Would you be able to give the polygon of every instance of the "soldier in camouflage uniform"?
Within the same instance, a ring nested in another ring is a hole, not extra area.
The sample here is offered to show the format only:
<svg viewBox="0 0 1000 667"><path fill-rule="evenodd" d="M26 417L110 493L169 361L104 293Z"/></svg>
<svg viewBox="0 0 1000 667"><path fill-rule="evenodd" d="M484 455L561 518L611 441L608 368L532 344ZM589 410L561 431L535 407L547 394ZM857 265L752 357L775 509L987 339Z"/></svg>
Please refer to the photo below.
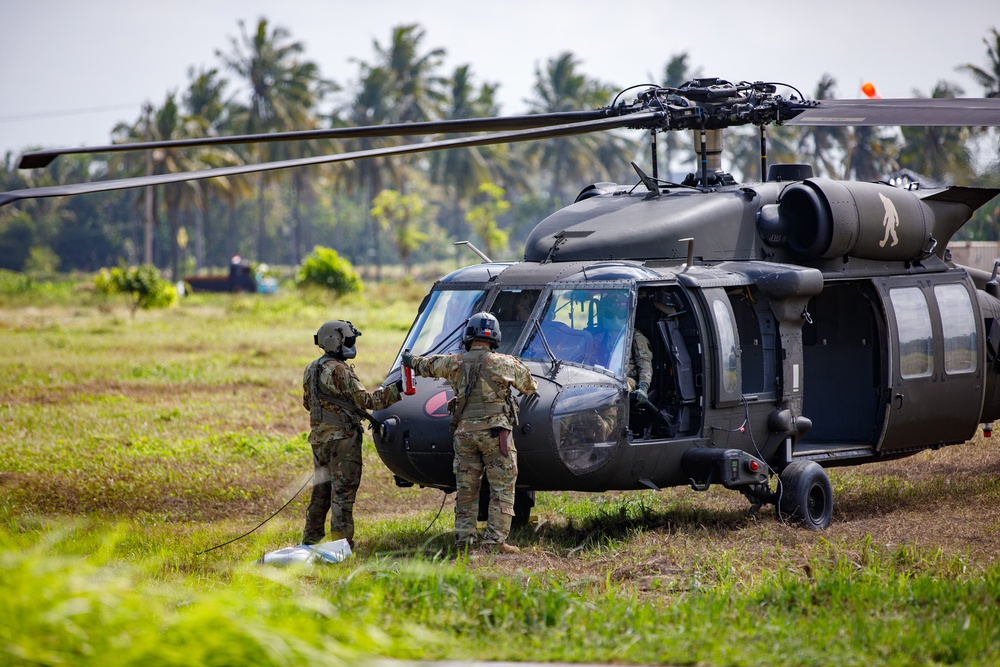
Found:
<svg viewBox="0 0 1000 667"><path fill-rule="evenodd" d="M623 291L614 291L603 296L599 304L600 332L594 334L594 345L609 351L624 332L627 319L629 304L628 294ZM650 342L642 332L636 329L634 335L626 369L626 380L629 392L634 392L637 400L641 403L648 403L648 392L652 379L652 354Z"/></svg>
<svg viewBox="0 0 1000 667"><path fill-rule="evenodd" d="M346 360L356 357L356 338L362 334L348 321L331 321L322 324L313 340L324 351L324 355L310 363L305 370L303 380L303 405L310 413L311 430L309 438L313 453L314 471L312 494L307 513L302 543L306 545L320 543L324 539L326 515L330 511L330 540L345 538L353 548L354 542L353 508L362 475L362 419L372 419L366 410L384 409L400 399L401 381L368 393Z"/></svg>
<svg viewBox="0 0 1000 667"><path fill-rule="evenodd" d="M587 362L605 364L620 338L624 335L629 308L628 292L616 290L605 293L598 304L598 328L592 332L593 341ZM635 330L625 370L626 385L629 392L634 392L634 397L639 404L648 403L648 393L652 378L652 352L649 340L639 329ZM596 414L596 420L589 415L581 417L579 421L571 421L568 425L572 432L567 437L576 437L572 429L578 429L580 437L598 442L612 439L618 427L617 415L608 413ZM594 431L594 426L601 426L598 430Z"/></svg>
<svg viewBox="0 0 1000 667"><path fill-rule="evenodd" d="M641 403L648 403L648 392L652 379L652 352L650 342L642 332L636 329L634 333L626 377L630 391L635 391L637 400Z"/></svg>
<svg viewBox="0 0 1000 667"><path fill-rule="evenodd" d="M487 312L474 314L467 322L463 339L467 351L463 354L438 355L426 358L403 352L403 364L419 375L442 378L450 382L455 392L453 418L454 442L454 469L456 480L455 537L458 545L473 545L478 541L477 524L480 489L484 472L491 487L487 527L482 539L483 545L501 552L516 553L519 549L505 542L511 527L518 456L510 433L517 422L517 404L511 393L511 386L523 394L537 394L537 386L527 367L516 357L493 352L500 345L501 335L496 317Z"/></svg>

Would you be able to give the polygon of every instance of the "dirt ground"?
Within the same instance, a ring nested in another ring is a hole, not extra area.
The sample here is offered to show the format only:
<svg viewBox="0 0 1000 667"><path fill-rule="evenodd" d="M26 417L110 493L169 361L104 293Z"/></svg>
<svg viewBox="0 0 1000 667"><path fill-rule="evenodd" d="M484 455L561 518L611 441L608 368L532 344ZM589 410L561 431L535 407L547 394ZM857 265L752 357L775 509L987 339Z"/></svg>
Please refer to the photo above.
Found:
<svg viewBox="0 0 1000 667"><path fill-rule="evenodd" d="M511 541L523 549L519 555L489 556L487 567L511 573L559 571L573 578L602 580L610 573L614 579L633 583L638 590L682 590L701 562L712 556L729 558L751 576L756 568L764 568L775 553L802 563L832 545L852 558L868 544L888 553L909 548L926 560L964 558L974 568L994 564L1000 551L1000 436L986 439L979 435L971 442L884 463L830 469L835 499L832 525L821 533L782 524L769 506L753 517L748 501L739 494L716 486L702 494L687 488L604 494L559 494L558 502L539 492L534 524L513 533ZM0 498L15 497L17 510L47 515L83 515L93 512L113 518L143 512L168 514L171 521L251 523L248 518L265 517L293 494L312 472L306 450L295 465L277 470L255 467L251 458L244 470L196 469L208 465L198 459L184 461L162 473L172 480L195 474L220 487L241 487L249 492L208 501L163 490L116 487L118 493L103 493L92 488L110 483L128 486L127 473L119 479L80 481L80 485L43 473L0 471ZM447 548L454 497L432 489L398 488L384 465L369 450L355 514L361 524L388 517L419 516L424 521L440 509L442 517L427 529L428 549ZM269 406L267 414L252 411L219 418L220 431L247 429L294 439L307 421L298 396L279 383L251 383L231 388L240 403ZM70 390L20 391L4 400L8 406L72 402L74 396L120 394L128 401L170 411L177 400L169 385L157 387L99 382L75 386ZM645 509L640 516L623 516L620 522L563 516L559 508L579 498L603 501L610 505L636 499ZM188 400L213 401L213 386L187 385L184 392ZM298 524L309 495L306 489L284 513L292 524ZM358 549L377 549L368 536L359 535ZM110 447L129 446L118 441L106 443Z"/></svg>
<svg viewBox="0 0 1000 667"><path fill-rule="evenodd" d="M755 571L768 568L769 559L776 554L799 564L807 572L809 558L834 551L841 557L861 561L867 548L886 555L905 551L918 568L961 557L973 568L992 566L1000 552L1000 439L979 438L969 443L921 453L895 461L829 470L835 497L833 521L827 530L819 532L781 523L768 505L753 517L749 502L737 493L716 486L701 494L686 488L607 494L562 494L571 497L600 497L612 503L624 496L641 498L652 509L640 518L623 518L621 526L604 520L597 528L563 517L539 492L535 515L538 523L515 532L510 540L522 548L521 554L483 557L489 567L512 574L558 570L574 579L602 580L609 573L614 580L632 583L639 591L683 591L691 585L691 574L707 556L730 560L752 577ZM380 464L368 465L357 508L358 515L436 510L441 506L441 491L391 488L391 476ZM454 495L445 499L443 513L454 512Z"/></svg>

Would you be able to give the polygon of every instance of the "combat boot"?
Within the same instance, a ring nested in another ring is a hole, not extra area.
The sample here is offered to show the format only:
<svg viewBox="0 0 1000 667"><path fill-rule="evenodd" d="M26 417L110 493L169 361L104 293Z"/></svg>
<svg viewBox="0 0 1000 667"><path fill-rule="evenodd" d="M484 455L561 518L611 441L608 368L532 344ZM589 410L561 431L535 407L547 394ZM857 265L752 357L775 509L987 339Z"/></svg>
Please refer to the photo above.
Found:
<svg viewBox="0 0 1000 667"><path fill-rule="evenodd" d="M467 548L472 549L480 545L480 539L477 533L460 537L456 537L455 546L459 549L463 549Z"/></svg>
<svg viewBox="0 0 1000 667"><path fill-rule="evenodd" d="M483 545L484 550L492 553L507 554L515 554L520 553L521 550L517 547L511 544L504 542L484 542Z"/></svg>

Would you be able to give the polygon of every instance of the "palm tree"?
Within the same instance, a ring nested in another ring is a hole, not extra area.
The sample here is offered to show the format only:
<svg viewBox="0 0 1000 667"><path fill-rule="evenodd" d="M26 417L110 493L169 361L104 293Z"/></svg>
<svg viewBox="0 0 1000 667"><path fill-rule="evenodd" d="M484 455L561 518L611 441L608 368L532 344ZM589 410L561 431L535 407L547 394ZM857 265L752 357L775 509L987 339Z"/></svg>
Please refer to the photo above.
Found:
<svg viewBox="0 0 1000 667"><path fill-rule="evenodd" d="M351 177L340 179L348 194L352 195L360 210L365 211L368 242L368 260L375 263L378 279L381 274L381 246L375 220L370 214L371 202L377 193L389 188L389 183L396 180L390 175L395 163L388 159L377 158L360 161L346 165L344 170ZM353 126L363 126L387 123L391 117L391 110L388 102L392 86L391 76L388 70L359 61L361 72L356 93L341 113L342 124ZM345 142L353 150L367 150L378 146L375 140L367 137Z"/></svg>
<svg viewBox="0 0 1000 667"><path fill-rule="evenodd" d="M575 198L581 187L581 183L608 179L613 170L627 163L637 150L637 143L612 132L540 141L528 147L526 153L548 177L551 193L559 203ZM535 99L528 100L530 111L537 113L551 113L598 108L609 103L615 92L615 87L589 78L578 71L579 61L569 52L565 52L548 61L544 70L536 67Z"/></svg>
<svg viewBox="0 0 1000 667"><path fill-rule="evenodd" d="M445 82L436 72L445 55L444 49L437 48L424 53L420 52L425 32L416 25L404 25L393 29L389 44L384 47L376 40L372 40L375 56L373 63L355 59L360 69L358 89L343 113L347 123L360 126L388 123L417 122L440 118L442 104L445 98L443 89ZM372 173L372 168L359 168L356 182L364 189L372 190L372 194L382 189L383 183L375 183L375 190L368 186L383 178ZM405 173L390 160L386 160L389 164L389 176L397 189L404 189ZM356 140L355 145L362 150L374 147L376 143L367 139Z"/></svg>
<svg viewBox="0 0 1000 667"><path fill-rule="evenodd" d="M170 230L171 248L171 275L174 280L179 280L180 247L179 240L181 211L194 207L197 198L199 187L192 182L164 185L161 190L163 202ZM176 93L169 92L163 106L155 112L153 127L156 140L165 141L194 136L196 127L184 118L176 101ZM153 174L175 173L195 170L199 166L188 151L174 148L153 150Z"/></svg>
<svg viewBox="0 0 1000 667"><path fill-rule="evenodd" d="M180 248L177 244L182 218L189 212L194 212L196 228L196 254L204 250L199 248L203 235L200 222L207 209L207 189L223 193L231 191L232 183L226 179L212 179L207 181L191 181L151 188L153 199L152 211L156 211L163 206L170 227L171 247L171 268L174 279L179 277ZM153 109L148 123L144 115L131 124L121 122L113 129L112 136L116 142L130 142L147 140L164 141L204 136L213 123L204 116L188 113L177 103L177 92L168 92L162 107ZM152 173L157 174L184 172L233 165L239 162L236 152L223 147L202 147L197 149L161 148L151 152ZM137 156L124 153L111 164L110 168L132 176L146 174L146 155ZM196 79L194 92L189 90L185 95L184 107L191 107L190 100L193 95L205 98ZM204 260L200 254L197 258L199 266ZM196 105L204 111L209 107Z"/></svg>
<svg viewBox="0 0 1000 667"><path fill-rule="evenodd" d="M968 72L977 83L983 87L985 96L989 98L1000 97L1000 32L995 28L991 28L989 37L984 37L983 41L987 48L988 65L986 69L973 64L965 64L957 67L956 70Z"/></svg>
<svg viewBox="0 0 1000 667"><path fill-rule="evenodd" d="M877 181L885 179L886 175L898 169L898 157L899 147L897 139L893 134L885 133L883 128L859 126L853 129L849 141L849 149L845 159L845 178L864 181Z"/></svg>
<svg viewBox="0 0 1000 667"><path fill-rule="evenodd" d="M387 72L392 84L388 101L391 111L392 122L417 122L440 117L440 106L444 99L443 89L446 81L436 73L447 52L442 48L435 48L421 55L420 50L425 31L416 24L399 26L393 29L389 45L382 47L377 40L373 42L376 66Z"/></svg>
<svg viewBox="0 0 1000 667"><path fill-rule="evenodd" d="M151 117L143 115L132 124L120 123L112 130L112 137L117 144L143 140L164 141L186 138L194 135L188 133L190 127L186 126L177 103L175 92L168 92L162 107L151 110ZM178 234L180 226L180 208L189 206L198 187L189 183L171 184L149 189L149 195L153 197L152 210L157 211L161 204L165 207L171 230L171 266L173 279L178 279L179 259ZM163 174L190 170L192 165L183 149L161 149L151 151L150 160L153 174ZM132 175L146 174L146 156L140 158L126 154L120 157L121 165L115 164L113 168L121 168Z"/></svg>
<svg viewBox="0 0 1000 667"><path fill-rule="evenodd" d="M986 46L988 63L985 68L970 64L959 66L957 70L969 72L977 83L983 87L985 96L992 98L1000 97L1000 32L995 28L991 28L989 36L982 40ZM985 181L981 181L981 185L994 185L1000 181L997 173L1000 169L1000 161L997 157L1000 153L1000 145L996 128L990 128L987 133L986 139L981 148L987 157L987 163L984 170ZM978 221L984 220L988 214L982 207L975 213Z"/></svg>
<svg viewBox="0 0 1000 667"><path fill-rule="evenodd" d="M192 67L188 69L189 86L183 97L183 105L188 116L197 121L202 132L206 135L216 135L225 121L228 110L225 103L224 96L225 90L229 82L221 77L217 68L196 70Z"/></svg>
<svg viewBox="0 0 1000 667"><path fill-rule="evenodd" d="M201 136L217 135L226 122L229 111L224 99L224 94L228 81L221 78L216 68L200 71L190 68L188 72L190 83L183 97L183 106L189 125ZM213 197L230 199L237 188L244 195L248 194L245 187L238 187L246 183L245 179L218 178L196 182L198 205L195 209L195 223L194 246L196 268L200 268L206 264L205 237L205 226L208 221L211 201ZM200 149L195 157L204 167L219 167L240 163L240 158L236 151L223 147Z"/></svg>
<svg viewBox="0 0 1000 667"><path fill-rule="evenodd" d="M739 174L742 181L749 181L761 172L760 138L759 129L755 127L737 127L725 130L724 141L724 152L728 170ZM767 156L769 164L778 164L798 161L797 143L799 139L797 128L785 126L772 126L767 129ZM766 174L761 174L760 181L766 180Z"/></svg>
<svg viewBox="0 0 1000 667"><path fill-rule="evenodd" d="M968 145L971 134L970 128L956 127L901 127L903 141L899 156L900 165L939 181L961 182L970 180L973 176L972 161ZM932 98L952 98L962 95L963 91L955 85L942 81L937 84L932 93Z"/></svg>
<svg viewBox="0 0 1000 667"><path fill-rule="evenodd" d="M451 232L454 239L462 238L463 206L475 198L481 182L501 180L506 177L514 177L520 171L511 169L508 157L510 152L503 144L438 151L429 157L431 182L444 185L450 204ZM474 85L470 65L463 65L456 68L449 81L449 92L444 113L444 119L460 119L495 116L499 115L499 108L494 96L499 84L485 83L478 87Z"/></svg>
<svg viewBox="0 0 1000 667"><path fill-rule="evenodd" d="M393 29L389 44L383 47L377 40L373 41L375 56L373 63L355 60L360 69L358 90L343 114L348 122L360 126L384 123L415 122L440 118L444 80L436 73L445 55L445 49L437 48L423 53L421 43L426 33L418 25L403 25ZM405 195L407 178L406 168L401 160L386 158L375 160L365 160L353 167L354 177L348 187L367 203L371 203L377 192L391 188ZM369 215L368 223L371 242L370 252L376 266L376 279L381 277L381 248L375 222ZM356 140L353 144L363 150L377 145L371 139Z"/></svg>
<svg viewBox="0 0 1000 667"><path fill-rule="evenodd" d="M304 50L303 43L291 40L291 33L279 25L270 30L267 19L260 18L253 34L247 32L244 22L239 22L241 34L240 39L230 37L231 51L228 56L218 52L225 65L245 80L249 87L249 102L236 108L231 122L247 134L306 129L315 123L314 110L331 84L321 78L318 67L315 63L299 59ZM266 239L265 192L267 177L262 174L258 182L258 229L257 248L258 260L264 260ZM296 150L283 143L258 144L255 149L256 159L268 161L292 157Z"/></svg>
<svg viewBox="0 0 1000 667"><path fill-rule="evenodd" d="M842 171L840 165L848 137L847 128L834 126L812 126L801 128L796 151L815 167L820 176L833 177ZM820 100L835 99L836 80L828 74L824 74L817 85L813 99Z"/></svg>

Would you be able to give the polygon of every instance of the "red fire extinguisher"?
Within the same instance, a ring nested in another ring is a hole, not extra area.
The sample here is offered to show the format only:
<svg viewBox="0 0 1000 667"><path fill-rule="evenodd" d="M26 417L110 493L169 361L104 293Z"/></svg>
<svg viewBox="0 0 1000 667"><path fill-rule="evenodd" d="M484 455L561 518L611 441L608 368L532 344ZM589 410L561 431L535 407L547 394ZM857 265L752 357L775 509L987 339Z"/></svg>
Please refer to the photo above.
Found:
<svg viewBox="0 0 1000 667"><path fill-rule="evenodd" d="M415 387L414 385L412 368L405 366L403 367L404 375L404 388L403 395L412 395L416 393Z"/></svg>

